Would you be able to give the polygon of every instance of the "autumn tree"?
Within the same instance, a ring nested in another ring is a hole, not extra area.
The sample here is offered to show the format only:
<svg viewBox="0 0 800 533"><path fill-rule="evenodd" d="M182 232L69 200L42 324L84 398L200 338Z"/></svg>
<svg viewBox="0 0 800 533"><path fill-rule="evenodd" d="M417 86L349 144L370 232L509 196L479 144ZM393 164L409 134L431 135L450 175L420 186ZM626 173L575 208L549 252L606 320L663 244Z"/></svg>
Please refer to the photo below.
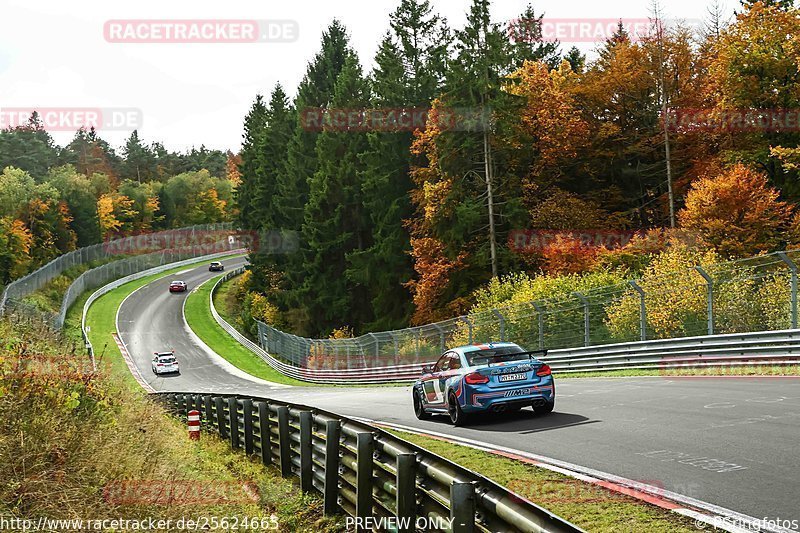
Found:
<svg viewBox="0 0 800 533"><path fill-rule="evenodd" d="M770 186L766 175L742 164L737 164L719 175L705 177L694 183L687 195L685 208L678 215L683 228L696 232L721 255L735 257L751 256L763 251L770 251L779 247L784 239L782 232L789 224L793 208L780 199L779 191Z"/></svg>

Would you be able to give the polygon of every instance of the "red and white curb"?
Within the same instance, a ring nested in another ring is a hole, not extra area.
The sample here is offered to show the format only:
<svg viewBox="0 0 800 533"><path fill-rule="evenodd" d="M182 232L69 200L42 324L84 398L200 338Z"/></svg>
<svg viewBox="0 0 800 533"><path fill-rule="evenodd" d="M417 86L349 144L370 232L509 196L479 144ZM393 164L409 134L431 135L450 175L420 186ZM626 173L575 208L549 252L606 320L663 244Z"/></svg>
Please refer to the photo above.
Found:
<svg viewBox="0 0 800 533"><path fill-rule="evenodd" d="M113 333L113 337L121 353L123 358L129 369L129 370L139 385L143 387L147 392L152 393L157 391L148 383L144 379L139 371L137 366L134 363L125 343L121 339L117 333Z"/></svg>
<svg viewBox="0 0 800 533"><path fill-rule="evenodd" d="M541 467L587 483L597 485L607 489L691 518L695 520L695 527L699 530L709 529L734 533L751 533L758 531L773 533L798 533L797 531L766 522L762 519L753 517L722 507L686 496L652 485L536 454L461 437L363 418L351 417L357 420L376 426L398 430L472 448Z"/></svg>

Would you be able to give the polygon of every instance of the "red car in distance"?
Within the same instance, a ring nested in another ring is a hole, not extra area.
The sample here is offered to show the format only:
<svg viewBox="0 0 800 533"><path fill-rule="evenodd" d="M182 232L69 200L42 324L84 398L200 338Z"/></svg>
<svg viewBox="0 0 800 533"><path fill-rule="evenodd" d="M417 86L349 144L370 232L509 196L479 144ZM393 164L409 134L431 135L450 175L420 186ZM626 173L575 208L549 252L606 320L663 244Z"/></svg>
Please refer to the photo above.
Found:
<svg viewBox="0 0 800 533"><path fill-rule="evenodd" d="M185 292L187 289L187 283L183 281L172 281L169 286L169 290L171 293L178 292Z"/></svg>

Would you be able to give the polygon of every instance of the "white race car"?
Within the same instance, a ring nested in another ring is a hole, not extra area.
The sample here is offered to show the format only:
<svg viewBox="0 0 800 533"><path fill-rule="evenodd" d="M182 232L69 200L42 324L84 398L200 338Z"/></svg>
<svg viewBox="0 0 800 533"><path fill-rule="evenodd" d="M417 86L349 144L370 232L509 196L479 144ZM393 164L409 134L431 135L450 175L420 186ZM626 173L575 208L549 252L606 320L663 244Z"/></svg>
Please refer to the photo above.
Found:
<svg viewBox="0 0 800 533"><path fill-rule="evenodd" d="M168 373L180 373L179 366L177 359L175 358L174 351L168 352L154 352L154 356L151 365L153 373L157 375Z"/></svg>

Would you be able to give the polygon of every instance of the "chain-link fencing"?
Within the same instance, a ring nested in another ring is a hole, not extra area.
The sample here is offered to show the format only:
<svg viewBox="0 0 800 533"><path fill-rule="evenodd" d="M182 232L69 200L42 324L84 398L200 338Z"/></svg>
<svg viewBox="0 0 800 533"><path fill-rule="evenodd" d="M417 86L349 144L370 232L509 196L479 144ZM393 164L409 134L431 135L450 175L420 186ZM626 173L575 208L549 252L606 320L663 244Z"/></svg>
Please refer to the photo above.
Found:
<svg viewBox="0 0 800 533"><path fill-rule="evenodd" d="M311 339L286 333L258 321L258 340L263 349L293 365L304 368L333 370L417 365L435 360L447 347L467 344L510 341L529 349L561 349L645 340L794 329L798 326L797 295L799 251L787 251L727 262L676 270L668 273L548 299L525 302L473 313L437 323L399 330L371 333L349 339Z"/></svg>
<svg viewBox="0 0 800 533"><path fill-rule="evenodd" d="M4 314L12 312L28 315L36 313L55 329L62 328L69 307L86 291L111 281L140 271L174 262L227 250L234 250L242 247L243 243L233 232L232 224L227 223L201 225L146 234L134 235L79 249L60 256L33 272L9 284L0 297L0 311ZM62 275L70 269L104 261L108 263L86 271L76 278L67 289L57 313L42 310L25 301L26 297L44 288L57 277Z"/></svg>

